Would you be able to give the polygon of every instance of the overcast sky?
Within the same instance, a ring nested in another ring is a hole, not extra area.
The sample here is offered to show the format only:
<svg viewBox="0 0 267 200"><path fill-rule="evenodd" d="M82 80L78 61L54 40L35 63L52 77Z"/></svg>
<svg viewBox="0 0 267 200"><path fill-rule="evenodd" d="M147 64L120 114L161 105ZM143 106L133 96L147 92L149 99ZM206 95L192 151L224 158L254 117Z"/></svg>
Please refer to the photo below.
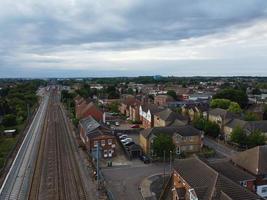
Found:
<svg viewBox="0 0 267 200"><path fill-rule="evenodd" d="M267 0L261 0L128 0L0 0L0 77L60 77L83 76L124 76L153 75L157 74L181 76L212 75L228 76L237 75L253 75L267 76Z"/></svg>

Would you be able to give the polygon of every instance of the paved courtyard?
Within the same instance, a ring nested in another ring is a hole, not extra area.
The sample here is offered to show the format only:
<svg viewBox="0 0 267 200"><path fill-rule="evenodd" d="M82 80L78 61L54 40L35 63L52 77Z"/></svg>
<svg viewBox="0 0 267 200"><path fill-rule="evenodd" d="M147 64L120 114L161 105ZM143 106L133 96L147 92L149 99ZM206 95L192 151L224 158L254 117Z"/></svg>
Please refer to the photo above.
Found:
<svg viewBox="0 0 267 200"><path fill-rule="evenodd" d="M162 163L157 163L145 164L138 160L133 160L130 165L125 166L121 166L106 168L102 168L102 170L103 174L107 181L106 184L107 184L107 188L112 192L115 199L120 200L138 200L142 199L141 193L139 189L139 187L144 178L145 178L154 174L163 173L164 169L164 164ZM170 165L166 164L166 171L168 171Z"/></svg>

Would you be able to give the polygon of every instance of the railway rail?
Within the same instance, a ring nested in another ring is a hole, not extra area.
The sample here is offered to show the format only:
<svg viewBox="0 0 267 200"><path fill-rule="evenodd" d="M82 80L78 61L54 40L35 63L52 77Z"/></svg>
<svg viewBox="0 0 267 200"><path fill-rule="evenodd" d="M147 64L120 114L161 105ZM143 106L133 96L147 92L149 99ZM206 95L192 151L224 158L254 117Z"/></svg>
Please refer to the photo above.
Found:
<svg viewBox="0 0 267 200"><path fill-rule="evenodd" d="M71 143L71 134L68 128L64 117L64 113L61 107L58 92L53 91L48 105L47 116L45 122L45 127L42 136L34 173L30 192L29 199L43 199L48 200L61 199L84 200L88 199L88 196L84 186L79 167L77 163L77 159L75 156L73 147Z"/></svg>

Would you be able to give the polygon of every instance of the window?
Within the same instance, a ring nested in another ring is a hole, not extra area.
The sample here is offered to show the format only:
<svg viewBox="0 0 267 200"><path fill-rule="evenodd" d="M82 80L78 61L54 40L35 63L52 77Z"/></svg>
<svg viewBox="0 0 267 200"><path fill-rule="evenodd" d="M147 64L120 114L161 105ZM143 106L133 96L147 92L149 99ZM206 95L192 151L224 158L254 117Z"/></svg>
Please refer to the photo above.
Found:
<svg viewBox="0 0 267 200"><path fill-rule="evenodd" d="M105 146L105 140L101 140L101 146Z"/></svg>
<svg viewBox="0 0 267 200"><path fill-rule="evenodd" d="M262 193L267 193L267 187L263 187L262 189Z"/></svg>
<svg viewBox="0 0 267 200"><path fill-rule="evenodd" d="M112 139L108 139L108 145L112 145Z"/></svg>
<svg viewBox="0 0 267 200"><path fill-rule="evenodd" d="M97 147L98 143L98 141L94 141L94 147Z"/></svg>

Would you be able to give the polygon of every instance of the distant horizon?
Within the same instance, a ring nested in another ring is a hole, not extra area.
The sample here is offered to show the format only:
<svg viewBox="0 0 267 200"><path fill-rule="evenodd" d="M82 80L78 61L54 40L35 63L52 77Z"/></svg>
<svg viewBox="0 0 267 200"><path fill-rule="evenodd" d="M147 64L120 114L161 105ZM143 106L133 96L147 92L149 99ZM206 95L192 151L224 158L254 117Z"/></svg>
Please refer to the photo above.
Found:
<svg viewBox="0 0 267 200"><path fill-rule="evenodd" d="M0 77L0 79L88 79L93 78L91 79L98 78L130 78L147 77L160 76L164 78L172 78L170 77L179 78L267 78L267 76L247 76L243 75L223 76L216 75L212 76L201 76L203 75L195 76L181 76L163 75L140 75L136 76L68 76L62 77L56 76L52 77Z"/></svg>

